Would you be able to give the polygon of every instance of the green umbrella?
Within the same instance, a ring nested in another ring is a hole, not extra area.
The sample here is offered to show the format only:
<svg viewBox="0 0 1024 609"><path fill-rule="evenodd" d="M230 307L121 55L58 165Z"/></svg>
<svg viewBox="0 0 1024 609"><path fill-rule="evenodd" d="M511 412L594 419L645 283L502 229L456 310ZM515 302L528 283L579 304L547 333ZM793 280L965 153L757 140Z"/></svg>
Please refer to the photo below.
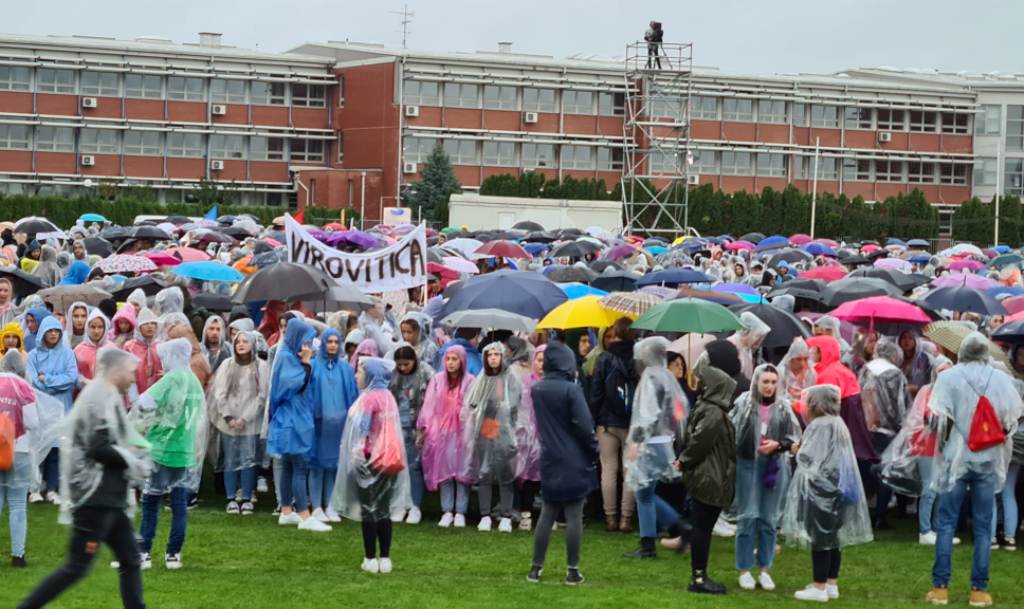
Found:
<svg viewBox="0 0 1024 609"><path fill-rule="evenodd" d="M704 300L691 298L682 298L655 305L632 324L632 328L657 332L690 333L714 333L738 330L742 327L738 318L724 306Z"/></svg>

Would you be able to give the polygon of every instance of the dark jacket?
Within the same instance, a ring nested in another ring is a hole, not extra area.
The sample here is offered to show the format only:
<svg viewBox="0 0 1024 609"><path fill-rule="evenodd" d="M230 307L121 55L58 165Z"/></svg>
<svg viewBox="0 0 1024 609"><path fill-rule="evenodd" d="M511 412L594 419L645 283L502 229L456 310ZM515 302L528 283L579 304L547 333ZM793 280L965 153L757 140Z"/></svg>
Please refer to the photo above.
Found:
<svg viewBox="0 0 1024 609"><path fill-rule="evenodd" d="M705 365L696 372L700 381L700 396L686 423L684 435L684 449L679 456L684 482L690 495L704 503L725 508L731 505L735 490L736 464L736 450L735 431L728 414L733 404L734 380L717 368Z"/></svg>
<svg viewBox="0 0 1024 609"><path fill-rule="evenodd" d="M584 498L597 487L596 467L598 451L594 425L581 388L575 382L575 359L571 350L560 342L549 343L545 352L542 379L533 386L531 392L537 428L540 437L541 449L540 467L542 496L548 502L571 502Z"/></svg>
<svg viewBox="0 0 1024 609"><path fill-rule="evenodd" d="M628 428L630 423L630 409L638 378L633 360L634 341L619 341L612 344L598 358L591 381L591 412L597 424L610 427Z"/></svg>
<svg viewBox="0 0 1024 609"><path fill-rule="evenodd" d="M750 389L750 380L743 375L737 348L732 342L724 339L719 339L708 343L705 347L710 365L720 370L735 381L733 400L737 398Z"/></svg>

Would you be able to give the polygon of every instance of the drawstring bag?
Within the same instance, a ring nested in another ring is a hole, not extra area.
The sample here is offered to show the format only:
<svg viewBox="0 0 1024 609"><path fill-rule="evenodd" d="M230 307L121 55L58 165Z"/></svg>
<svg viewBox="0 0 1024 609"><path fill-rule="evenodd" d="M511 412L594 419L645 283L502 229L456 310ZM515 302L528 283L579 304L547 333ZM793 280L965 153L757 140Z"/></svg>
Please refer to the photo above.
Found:
<svg viewBox="0 0 1024 609"><path fill-rule="evenodd" d="M404 439L399 438L394 425L386 424L381 426L380 434L374 447L374 454L369 465L377 473L388 476L395 476L406 468L403 452L404 448Z"/></svg>
<svg viewBox="0 0 1024 609"><path fill-rule="evenodd" d="M931 457L935 455L937 446L937 435L935 431L929 428L928 423L931 417L931 410L926 406L923 415L923 419L925 423L922 427L914 431L910 440L910 448L912 456Z"/></svg>
<svg viewBox="0 0 1024 609"><path fill-rule="evenodd" d="M7 472L12 470L14 461L15 433L15 426L13 421L5 414L0 414L0 471Z"/></svg>
<svg viewBox="0 0 1024 609"><path fill-rule="evenodd" d="M967 440L968 448L973 452L978 452L1005 443L1006 435L991 403L986 396L981 395L978 400L972 420Z"/></svg>

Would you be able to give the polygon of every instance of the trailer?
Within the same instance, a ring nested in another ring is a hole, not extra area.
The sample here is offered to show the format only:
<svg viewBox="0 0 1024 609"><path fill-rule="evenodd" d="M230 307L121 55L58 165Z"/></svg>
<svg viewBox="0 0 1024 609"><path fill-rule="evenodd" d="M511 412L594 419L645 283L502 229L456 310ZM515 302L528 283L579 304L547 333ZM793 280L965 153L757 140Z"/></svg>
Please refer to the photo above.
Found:
<svg viewBox="0 0 1024 609"><path fill-rule="evenodd" d="M512 228L517 222L530 221L538 223L548 230L567 228L599 227L613 234L621 233L623 227L622 202L602 200L576 200L487 196L474 193L452 194L449 201L450 226L465 227L469 230L499 229L504 230Z"/></svg>

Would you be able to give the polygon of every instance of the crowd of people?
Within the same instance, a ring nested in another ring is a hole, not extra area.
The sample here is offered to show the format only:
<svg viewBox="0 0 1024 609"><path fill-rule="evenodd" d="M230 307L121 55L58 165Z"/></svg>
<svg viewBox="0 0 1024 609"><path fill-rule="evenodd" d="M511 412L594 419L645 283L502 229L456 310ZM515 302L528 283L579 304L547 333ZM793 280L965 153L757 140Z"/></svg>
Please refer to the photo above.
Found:
<svg viewBox="0 0 1024 609"><path fill-rule="evenodd" d="M712 535L734 537L738 587L774 591L772 567L782 541L811 550L811 581L795 598L823 602L838 598L843 547L871 541L895 511L918 515L920 544L935 547L930 603L948 603L952 547L965 519L973 532L971 606L987 606L990 551L1017 548L1016 480L1024 454L1022 349L1006 354L989 337L1001 323L955 310L940 311L964 326L957 345L931 340L911 324L887 333L872 323L852 326L831 315L803 316L793 295L779 292L796 275L840 265L830 255L770 265L751 250L704 242L698 253L665 247L655 258L638 241L612 270L654 274L675 266L705 271L709 287L752 286L761 304L801 326L781 344L765 340L782 330L769 315L743 311L734 332L710 334L640 331L626 313L601 325L532 331L453 327L438 312L448 297L434 280L426 303L421 289L379 294L362 310L312 311L300 302L271 301L212 312L191 302L203 285L167 276L164 287L59 309L0 274L0 506L9 509L12 565L26 567L27 503L53 502L73 528L68 560L23 601L20 608L42 607L86 574L102 542L115 552L125 607L144 607L141 571L152 567L159 546L166 569L183 569L190 507L196 506L203 481L223 496L225 517L273 513L278 525L324 534L344 518L361 522L364 572L391 574L395 524L419 525L429 515L442 529L475 526L480 532L534 531L534 551L527 580L541 582L552 529L564 525L569 585L580 585L583 523L587 506L602 515L607 532L638 533L638 544L625 559L653 559L661 551L690 552L690 592L723 595L727 587L708 574ZM99 262L75 239L45 245L24 239L3 249L8 260L52 286L92 283L110 288L125 279L94 272ZM209 252L227 262L255 253L255 238ZM933 279L950 273L942 259L927 255L914 269ZM168 541L154 546L160 506L169 500L171 523ZM556 261L542 252L519 265L540 274ZM480 270L489 273L511 263L476 255ZM440 512L428 515L426 494L438 494ZM473 280L464 275L442 277L444 284ZM1018 272L992 274L1022 283Z"/></svg>

